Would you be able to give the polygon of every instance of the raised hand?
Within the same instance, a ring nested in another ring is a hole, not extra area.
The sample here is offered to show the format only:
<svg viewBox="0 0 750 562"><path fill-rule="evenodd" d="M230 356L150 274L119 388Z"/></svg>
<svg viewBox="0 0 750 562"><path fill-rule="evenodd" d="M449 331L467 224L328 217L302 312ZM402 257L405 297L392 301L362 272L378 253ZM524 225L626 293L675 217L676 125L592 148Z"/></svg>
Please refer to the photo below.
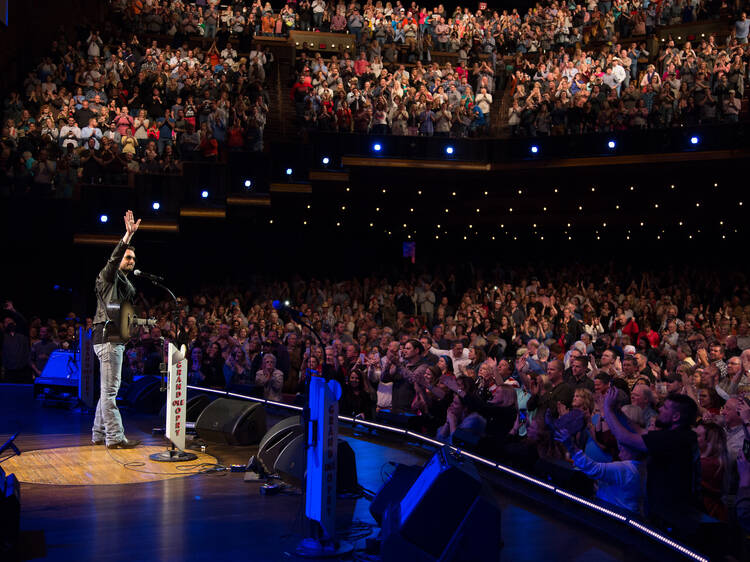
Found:
<svg viewBox="0 0 750 562"><path fill-rule="evenodd" d="M617 403L618 397L618 390L614 387L610 387L605 396L604 401L604 406L605 410L611 411L615 409Z"/></svg>
<svg viewBox="0 0 750 562"><path fill-rule="evenodd" d="M124 220L126 229L126 233L125 238L128 243L137 230L141 222L140 218L136 223L132 210L128 210L124 216Z"/></svg>
<svg viewBox="0 0 750 562"><path fill-rule="evenodd" d="M566 448L570 448L572 445L572 440L570 435L567 429L559 429L555 430L554 437L555 440L563 444Z"/></svg>
<svg viewBox="0 0 750 562"><path fill-rule="evenodd" d="M649 360L648 365L657 378L659 378L661 374L662 370L661 369L656 363L650 361Z"/></svg>
<svg viewBox="0 0 750 562"><path fill-rule="evenodd" d="M738 400L738 412L740 417L744 423L750 423L750 406L743 397Z"/></svg>

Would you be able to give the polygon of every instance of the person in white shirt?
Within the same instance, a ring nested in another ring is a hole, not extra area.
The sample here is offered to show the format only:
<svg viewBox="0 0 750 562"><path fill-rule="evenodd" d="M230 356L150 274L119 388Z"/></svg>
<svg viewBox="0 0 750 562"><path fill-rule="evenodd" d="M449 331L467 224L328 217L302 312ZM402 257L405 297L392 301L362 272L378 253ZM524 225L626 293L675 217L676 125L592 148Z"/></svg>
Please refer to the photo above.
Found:
<svg viewBox="0 0 750 562"><path fill-rule="evenodd" d="M99 141L102 137L102 131L98 128L96 119L91 118L87 126L81 129L80 133L80 137L82 145L87 143L90 138L93 138L95 142L94 149L99 151Z"/></svg>
<svg viewBox="0 0 750 562"><path fill-rule="evenodd" d="M622 85L626 78L626 72L619 58L615 58L613 61L612 73L615 78L616 85L618 96L620 95Z"/></svg>
<svg viewBox="0 0 750 562"><path fill-rule="evenodd" d="M321 28L324 12L325 12L326 4L324 0L313 0L312 4L313 20L314 28L317 29Z"/></svg>
<svg viewBox="0 0 750 562"><path fill-rule="evenodd" d="M554 438L566 447L576 467L591 478L598 481L596 497L600 500L638 515L642 513L642 505L644 494L645 466L643 465L644 453L619 444L619 455L620 461L606 462L596 462L590 458L574 444L571 437L566 429L562 429L555 432Z"/></svg>
<svg viewBox="0 0 750 562"><path fill-rule="evenodd" d="M482 111L484 115L489 115L490 111L490 107L493 100L492 95L488 93L486 88L482 87L479 94L477 94L475 98L475 102L479 107Z"/></svg>
<svg viewBox="0 0 750 562"><path fill-rule="evenodd" d="M92 31L87 39L87 43L88 47L87 52L89 59L92 59L101 55L101 48L103 45L102 39L100 37L98 31Z"/></svg>
<svg viewBox="0 0 750 562"><path fill-rule="evenodd" d="M223 59L231 59L232 62L237 59L238 54L236 50L228 43L227 47L222 50L220 54Z"/></svg>
<svg viewBox="0 0 750 562"><path fill-rule="evenodd" d="M61 141L61 146L65 148L70 145L74 148L79 147L81 135L81 130L78 126L73 116L68 118L68 124L62 127L60 131L59 138Z"/></svg>
<svg viewBox="0 0 750 562"><path fill-rule="evenodd" d="M435 347L430 348L430 352L439 357L446 355L450 357L453 363L453 371L455 375L464 374L465 367L471 363L468 349L464 347L462 342L456 341L450 350L446 350L438 349Z"/></svg>
<svg viewBox="0 0 750 562"><path fill-rule="evenodd" d="M376 387L377 400L376 409L390 409L392 405L393 382L384 382L381 377L383 372L385 357L381 358L379 352L375 348L366 360L367 368L367 376L372 385ZM389 345L393 353L398 353L399 345L398 341L392 341Z"/></svg>

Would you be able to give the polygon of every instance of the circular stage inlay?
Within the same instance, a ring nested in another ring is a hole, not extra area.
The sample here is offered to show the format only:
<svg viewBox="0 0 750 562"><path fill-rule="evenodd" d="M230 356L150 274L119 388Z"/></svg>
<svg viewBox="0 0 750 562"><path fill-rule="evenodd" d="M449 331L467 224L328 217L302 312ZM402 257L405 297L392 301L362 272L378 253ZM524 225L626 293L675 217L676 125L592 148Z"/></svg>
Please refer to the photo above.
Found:
<svg viewBox="0 0 750 562"><path fill-rule="evenodd" d="M148 482L188 476L199 472L205 468L204 463L217 463L217 458L206 454L194 451L198 458L188 462L167 463L151 461L148 455L166 450L164 446L140 446L133 449L117 449L107 450L104 445L95 445L32 450L11 458L3 463L3 468L7 475L14 472L19 481L29 483L63 485L103 485Z"/></svg>

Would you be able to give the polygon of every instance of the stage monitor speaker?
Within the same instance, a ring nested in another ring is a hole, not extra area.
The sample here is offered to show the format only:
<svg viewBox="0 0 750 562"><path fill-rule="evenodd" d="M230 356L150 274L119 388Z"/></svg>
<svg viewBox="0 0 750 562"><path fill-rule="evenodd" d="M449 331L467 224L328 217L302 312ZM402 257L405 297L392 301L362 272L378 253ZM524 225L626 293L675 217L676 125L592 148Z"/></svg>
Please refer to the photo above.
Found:
<svg viewBox="0 0 750 562"><path fill-rule="evenodd" d="M301 486L304 476L306 465L305 435L300 433L284 439L285 444L281 449L271 468L263 467L271 474L277 474L285 481L296 486ZM356 493L361 490L357 479L356 456L349 443L339 438L337 448L337 494L346 493Z"/></svg>
<svg viewBox="0 0 750 562"><path fill-rule="evenodd" d="M275 466L278 456L291 441L298 436L302 435L302 428L300 416L292 416L282 420L270 428L261 441L259 447L257 458L266 472L271 474L275 472Z"/></svg>
<svg viewBox="0 0 750 562"><path fill-rule="evenodd" d="M502 545L500 510L483 485L475 465L456 456L445 446L434 454L413 484L400 500L393 503L386 509L382 527L383 532L382 557L384 562L406 560L412 562L453 561L498 561Z"/></svg>
<svg viewBox="0 0 750 562"><path fill-rule="evenodd" d="M385 512L390 505L401 501L418 477L422 470L422 466L412 465L397 464L391 476L383 485L377 493L370 506L370 513L380 526Z"/></svg>
<svg viewBox="0 0 750 562"><path fill-rule="evenodd" d="M195 427L198 437L211 442L226 443L232 445L247 445L258 443L266 431L266 411L261 403L219 398L209 404L197 418Z"/></svg>
<svg viewBox="0 0 750 562"><path fill-rule="evenodd" d="M284 481L300 488L304 479L306 464L305 434L298 434L287 441L274 463L273 468L270 473L279 475Z"/></svg>
<svg viewBox="0 0 750 562"><path fill-rule="evenodd" d="M204 409L210 404L213 399L211 396L204 394L198 394L188 398L186 406L186 422L196 422L196 421ZM162 406L159 415L160 418L166 418L166 401Z"/></svg>
<svg viewBox="0 0 750 562"><path fill-rule="evenodd" d="M15 552L18 541L20 530L20 484L15 475L11 474L6 477L4 471L0 467L0 554L12 555Z"/></svg>
<svg viewBox="0 0 750 562"><path fill-rule="evenodd" d="M73 382L77 384L79 376L77 361L81 360L72 351L60 350L55 350L50 355L41 373L41 378L48 379L59 379Z"/></svg>
<svg viewBox="0 0 750 562"><path fill-rule="evenodd" d="M155 376L145 375L129 385L125 391L124 396L125 401L132 407L140 412L151 414L155 414L159 412L166 399L166 392L160 392L161 379Z"/></svg>
<svg viewBox="0 0 750 562"><path fill-rule="evenodd" d="M350 444L345 440L339 438L337 449L337 494L355 494L361 491L358 481L356 463L356 456Z"/></svg>

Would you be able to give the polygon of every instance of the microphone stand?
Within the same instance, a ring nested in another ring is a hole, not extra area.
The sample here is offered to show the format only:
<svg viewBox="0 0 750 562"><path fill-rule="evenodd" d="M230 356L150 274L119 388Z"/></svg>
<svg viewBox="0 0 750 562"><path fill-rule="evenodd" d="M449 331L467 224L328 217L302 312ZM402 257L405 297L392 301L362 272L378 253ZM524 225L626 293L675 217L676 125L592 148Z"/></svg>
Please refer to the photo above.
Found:
<svg viewBox="0 0 750 562"><path fill-rule="evenodd" d="M175 332L175 338L177 334L177 323L179 303L175 294L165 285L151 277L144 277L143 278L148 280L154 285L161 288L166 291L174 302L174 306L172 314L172 322ZM166 375L167 377L166 368L167 362L165 361L160 364L161 382L160 392L166 392ZM168 340L162 337L162 354L166 360L166 354L168 347Z"/></svg>

